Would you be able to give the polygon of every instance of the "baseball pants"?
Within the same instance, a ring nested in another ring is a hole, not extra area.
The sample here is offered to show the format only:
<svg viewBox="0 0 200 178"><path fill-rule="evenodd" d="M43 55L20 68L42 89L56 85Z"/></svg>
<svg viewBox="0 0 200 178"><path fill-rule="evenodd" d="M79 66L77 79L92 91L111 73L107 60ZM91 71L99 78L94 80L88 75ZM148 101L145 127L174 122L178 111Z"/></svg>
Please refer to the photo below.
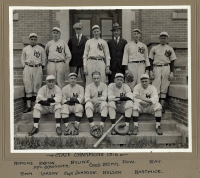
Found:
<svg viewBox="0 0 200 178"><path fill-rule="evenodd" d="M102 102L102 103L98 105L95 106L93 103L89 102L86 103L85 108L87 117L93 117L93 113L99 113L102 115L100 116L107 117L108 111L108 106L107 102L103 101Z"/></svg>
<svg viewBox="0 0 200 178"><path fill-rule="evenodd" d="M134 111L138 111L140 113L154 114L155 112L162 109L162 107L160 103L153 104L149 105L145 106L147 105L141 105L140 103L136 102L134 102L133 105L133 113Z"/></svg>
<svg viewBox="0 0 200 178"><path fill-rule="evenodd" d="M62 118L66 118L70 116L68 115L72 113L75 114L77 116L82 117L83 113L83 106L80 104L72 105L72 106L65 104L63 106L62 104L61 112Z"/></svg>

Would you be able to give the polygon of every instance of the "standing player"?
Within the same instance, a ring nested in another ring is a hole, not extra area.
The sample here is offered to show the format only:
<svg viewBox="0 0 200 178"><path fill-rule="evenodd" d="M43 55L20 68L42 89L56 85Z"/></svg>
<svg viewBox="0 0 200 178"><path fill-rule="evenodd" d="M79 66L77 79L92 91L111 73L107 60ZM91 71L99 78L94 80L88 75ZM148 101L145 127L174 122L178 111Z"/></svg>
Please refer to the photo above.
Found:
<svg viewBox="0 0 200 178"><path fill-rule="evenodd" d="M129 42L125 47L124 52L122 65L124 65L125 69L126 82L127 82L133 92L133 90L136 84L140 83L140 76L145 73L149 74L149 67L150 65L148 55L148 51L147 46L139 41L139 40L141 36L141 32L139 29L135 29L131 32L133 32L133 41ZM128 79L131 74L135 80L130 82L126 79ZM146 69L146 73L145 71Z"/></svg>
<svg viewBox="0 0 200 178"><path fill-rule="evenodd" d="M68 46L65 41L61 40L60 37L61 33L60 28L56 27L54 27L52 31L53 40L49 41L46 46L45 49L48 61L47 68L47 75L54 75L57 81L58 86L62 89L65 85L65 75L66 71L64 63L67 61L65 60L71 60L71 54L69 49Z"/></svg>
<svg viewBox="0 0 200 178"><path fill-rule="evenodd" d="M168 40L168 36L169 36L167 32L161 32L160 35L159 40L160 38L160 44L156 46L153 47L150 52L149 57L151 65L150 70L150 76L153 81L152 84L153 85L156 87L161 101L160 101L163 108L162 112L164 113L165 111L164 105L165 103L166 95L168 91L168 87L170 83L171 80L173 80L174 65L174 61L177 59L174 51L172 47L171 47L166 44Z"/></svg>
<svg viewBox="0 0 200 178"><path fill-rule="evenodd" d="M69 76L69 84L62 88L62 107L61 112L64 123L66 127L66 133L65 131L64 135L70 135L70 129L68 128L69 118L69 114L73 113L74 115L75 113L75 128L76 132L73 134L78 135L78 130L81 119L83 115L83 104L82 106L84 95L84 88L76 83L77 81L77 74L75 73L70 73Z"/></svg>
<svg viewBox="0 0 200 178"><path fill-rule="evenodd" d="M108 76L109 84L114 82L115 77L116 73L120 73L125 74L124 69L124 67L122 65L122 60L124 52L124 48L127 43L128 42L120 37L121 33L121 27L116 23L114 24L113 25L113 29L111 30L113 33L113 39L108 41L108 45L110 53L111 58L110 65L111 74L109 75Z"/></svg>
<svg viewBox="0 0 200 178"><path fill-rule="evenodd" d="M91 129L90 132L94 137L101 137L103 132L102 131L104 127L105 122L107 117L108 111L108 106L106 101L107 99L107 85L104 83L100 82L101 74L100 72L96 71L92 73L92 76L93 82L86 86L85 94L85 98L86 106L85 104L86 115L89 121ZM93 113L96 112L101 113L101 120L100 127L94 124L93 117ZM100 130L99 133L95 134L95 131L97 131Z"/></svg>
<svg viewBox="0 0 200 178"><path fill-rule="evenodd" d="M116 112L123 114L125 113L125 121L126 127L130 128L129 127L129 124L132 113L133 104L132 97L132 93L130 87L126 84L122 83L124 82L124 75L120 73L117 73L115 76L115 83L111 83L108 87L108 108L111 121L112 124L114 125L116 121ZM111 133L113 135L117 134L116 133L114 129L113 129ZM131 134L130 130L127 134Z"/></svg>
<svg viewBox="0 0 200 178"><path fill-rule="evenodd" d="M61 120L61 105L62 93L60 88L56 85L55 84L55 78L53 75L49 75L46 79L46 85L45 85L41 88L39 90L36 100L36 104L35 104L33 113L34 125L31 131L28 133L29 135L30 136L38 132L39 130L38 125L41 115L42 114L55 113L56 125L56 132L59 136L62 134L60 126Z"/></svg>
<svg viewBox="0 0 200 178"><path fill-rule="evenodd" d="M134 103L133 106L133 114L134 130L133 134L136 135L137 135L138 131L138 118L140 113L144 113L153 114L155 115L156 123L156 131L158 135L163 135L160 125L162 113L161 111L162 109L161 103L160 105L158 95L156 88L152 85L150 85L150 83L149 76L146 74L142 74L140 78L140 84L136 85L133 92Z"/></svg>
<svg viewBox="0 0 200 178"><path fill-rule="evenodd" d="M23 80L25 88L26 97L27 103L27 108L22 112L26 113L31 111L31 101L34 102L35 102L38 90L41 88L43 75L42 69L45 67L46 61L46 57L44 49L41 46L37 45L37 34L33 33L32 32L29 36L30 44L23 49L21 59L22 66L24 67L23 74Z"/></svg>
<svg viewBox="0 0 200 178"><path fill-rule="evenodd" d="M91 74L95 71L99 71L101 74L101 82L106 83L106 74L110 74L110 56L108 46L106 41L100 38L100 35L101 31L99 26L98 25L94 25L92 28L92 32L94 36L95 37L91 39L86 42L83 58L85 60L83 61L84 67L84 73L86 76L86 86L91 83L92 83L92 76Z"/></svg>
<svg viewBox="0 0 200 178"><path fill-rule="evenodd" d="M85 86L85 81L86 83L85 77L83 71L83 55L85 47L85 44L88 39L84 36L82 35L83 27L82 23L75 23L73 27L76 33L76 35L69 39L68 44L70 50L72 55L72 58L69 64L70 68L70 73L76 73L78 76L79 68L80 70L81 78L82 78L84 86Z"/></svg>

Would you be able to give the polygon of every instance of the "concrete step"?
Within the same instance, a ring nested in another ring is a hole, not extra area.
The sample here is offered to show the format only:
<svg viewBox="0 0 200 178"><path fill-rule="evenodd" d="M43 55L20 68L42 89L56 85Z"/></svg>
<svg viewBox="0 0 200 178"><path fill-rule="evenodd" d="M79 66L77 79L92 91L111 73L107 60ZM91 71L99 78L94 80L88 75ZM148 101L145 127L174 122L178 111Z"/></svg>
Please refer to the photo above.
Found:
<svg viewBox="0 0 200 178"><path fill-rule="evenodd" d="M181 143L181 141L182 135L176 131L165 131L164 130L163 135L159 135L154 131L151 131L147 132L138 132L138 135L130 135L132 136L124 135L126 136L114 135L114 136L109 134L107 137L101 144L106 144L106 140L108 140L113 144L135 144L133 143L139 140L144 139L145 139L153 143L160 144L180 143ZM42 142L44 142L46 138L51 141L55 141L60 138L62 140L62 144L64 145L71 139L74 141L79 141L77 142L83 144L87 145L91 145L95 144L98 140L98 138L93 138L95 137L91 136L89 132L80 132L78 136L64 136L63 133L60 137L54 132L38 132L38 133L33 136L33 137L38 139ZM17 138L21 140L27 137L29 137L30 138L27 133L21 132L19 132L15 134L15 138Z"/></svg>
<svg viewBox="0 0 200 178"><path fill-rule="evenodd" d="M55 120L53 121L40 121L39 126L39 130L42 132L56 132L55 121ZM139 121L139 131L150 131L155 130L155 121L151 120L149 121ZM28 120L22 120L17 123L16 123L18 127L18 132L28 132L32 129L33 125L33 121L31 122L26 121ZM161 123L161 127L163 131L175 131L177 122L173 120L163 120ZM89 132L90 130L90 126L88 121L81 121L81 123L79 127L79 131L82 132ZM111 123L108 119L105 124L104 131L106 131L111 127ZM67 129L66 128L63 122L61 125L61 128L63 132ZM131 120L130 125L131 130L133 130L133 123ZM95 121L95 124L100 124L100 121ZM124 123L124 121L121 121L121 123Z"/></svg>

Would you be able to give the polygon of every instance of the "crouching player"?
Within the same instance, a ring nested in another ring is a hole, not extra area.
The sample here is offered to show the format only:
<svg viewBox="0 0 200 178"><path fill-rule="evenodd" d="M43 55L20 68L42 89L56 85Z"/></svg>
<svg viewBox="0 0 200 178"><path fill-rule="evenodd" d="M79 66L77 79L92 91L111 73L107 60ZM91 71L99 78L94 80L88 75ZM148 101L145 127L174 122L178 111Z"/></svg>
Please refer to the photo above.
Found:
<svg viewBox="0 0 200 178"><path fill-rule="evenodd" d="M132 113L133 104L132 97L132 93L130 87L126 84L124 82L124 75L121 73L116 73L114 81L116 83L111 83L108 87L108 108L109 114L111 121L112 125L114 125L116 121L116 112L123 114L125 113L125 122L126 126L124 126L129 128L129 124ZM111 132L112 135L115 135L116 133L117 132L113 129ZM130 129L128 132L129 136L131 133ZM125 130L127 130L126 128Z"/></svg>
<svg viewBox="0 0 200 178"><path fill-rule="evenodd" d="M34 125L31 131L28 133L29 135L30 136L38 132L39 130L38 125L41 115L42 114L55 113L56 125L56 132L59 136L62 135L61 128L60 129L61 117L61 105L62 93L60 88L56 85L55 84L55 78L53 75L49 75L46 79L46 85L40 88L36 98L36 104L35 104L33 113Z"/></svg>
<svg viewBox="0 0 200 178"><path fill-rule="evenodd" d="M162 107L160 103L159 104L159 99L158 95L157 90L154 86L149 84L150 83L149 76L146 74L142 74L140 78L141 83L135 86L133 93L134 102L133 107L133 114L134 130L133 134L136 135L137 135L138 131L138 121L139 113L144 113L153 114L155 115L156 123L156 131L158 135L163 135L160 125L162 113Z"/></svg>
<svg viewBox="0 0 200 178"><path fill-rule="evenodd" d="M77 82L77 74L75 73L70 73L68 77L69 77L69 84L65 86L62 90L62 107L61 112L64 123L66 127L66 133L65 131L64 135L77 135L79 134L78 129L79 131L79 126L81 119L83 115L83 104L82 106L84 95L84 88L75 82ZM69 114L71 114L71 113L75 114L75 122L72 126L72 123L69 123Z"/></svg>
<svg viewBox="0 0 200 178"><path fill-rule="evenodd" d="M108 106L106 101L107 99L107 85L101 82L100 83L101 77L101 73L96 71L92 73L92 77L93 81L91 84L88 84L85 90L85 98L86 106L85 104L86 115L90 124L91 129L90 130L91 135L98 138L102 136L103 132L104 124L106 120L108 112ZM93 117L93 113L95 112L100 113L101 115L101 119L100 126L94 124Z"/></svg>

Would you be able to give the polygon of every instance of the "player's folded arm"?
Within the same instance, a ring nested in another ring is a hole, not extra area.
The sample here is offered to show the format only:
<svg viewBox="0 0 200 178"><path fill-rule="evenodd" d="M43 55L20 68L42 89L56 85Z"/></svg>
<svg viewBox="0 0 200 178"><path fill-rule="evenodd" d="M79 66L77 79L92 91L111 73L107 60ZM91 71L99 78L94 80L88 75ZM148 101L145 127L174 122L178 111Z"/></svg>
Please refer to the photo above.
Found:
<svg viewBox="0 0 200 178"><path fill-rule="evenodd" d="M51 103L47 101L42 101L42 100L38 102L40 104L44 106L50 106Z"/></svg>

